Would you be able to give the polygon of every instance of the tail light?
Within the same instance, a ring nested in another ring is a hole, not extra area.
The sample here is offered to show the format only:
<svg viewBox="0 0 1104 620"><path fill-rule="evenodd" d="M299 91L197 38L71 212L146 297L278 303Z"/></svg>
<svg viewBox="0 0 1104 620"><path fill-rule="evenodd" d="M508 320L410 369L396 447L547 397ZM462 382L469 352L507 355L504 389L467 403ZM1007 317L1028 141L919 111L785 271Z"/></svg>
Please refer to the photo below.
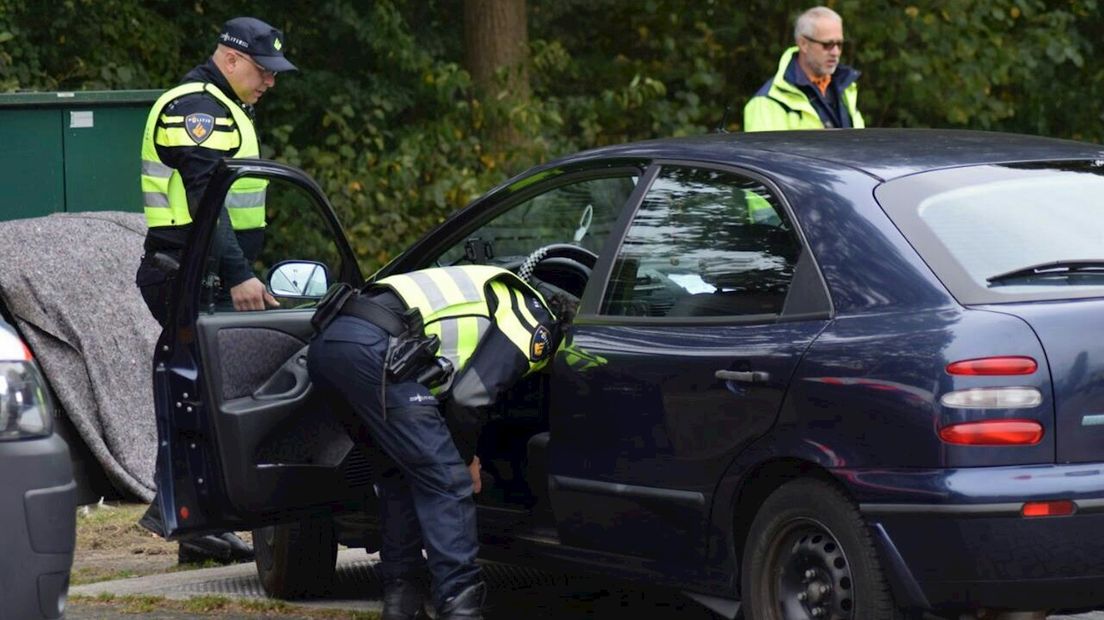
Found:
<svg viewBox="0 0 1104 620"><path fill-rule="evenodd" d="M954 391L944 394L940 399L941 404L947 407L971 409L1016 409L1033 408L1042 403L1042 393L1034 387L1012 387L1002 386L972 388ZM946 366L946 373L957 376L1018 376L1034 374L1038 368L1038 364L1033 358L1024 356L996 356L952 362Z"/></svg>
<svg viewBox="0 0 1104 620"><path fill-rule="evenodd" d="M940 429L939 436L945 442L958 445L985 446L1012 446L1037 445L1042 439L1045 432L1040 422L1033 420L1011 419L1001 419L999 420L985 420L953 424Z"/></svg>
<svg viewBox="0 0 1104 620"><path fill-rule="evenodd" d="M947 365L946 372L952 375L983 376L1004 376L1033 374L1038 368L1037 362L1033 358L1024 356L997 356L991 357L957 361Z"/></svg>
<svg viewBox="0 0 1104 620"><path fill-rule="evenodd" d="M975 388L953 391L945 394L939 399L942 405L954 408L977 409L1023 409L1035 407L1042 403L1042 394L1038 389L1030 387L996 387L992 388Z"/></svg>

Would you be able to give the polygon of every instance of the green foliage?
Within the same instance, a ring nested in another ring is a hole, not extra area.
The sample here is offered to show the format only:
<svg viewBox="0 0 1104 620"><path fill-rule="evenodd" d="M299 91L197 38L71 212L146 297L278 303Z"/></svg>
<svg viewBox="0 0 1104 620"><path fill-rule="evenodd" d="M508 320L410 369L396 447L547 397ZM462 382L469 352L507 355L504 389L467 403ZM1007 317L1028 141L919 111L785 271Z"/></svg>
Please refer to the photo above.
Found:
<svg viewBox="0 0 1104 620"><path fill-rule="evenodd" d="M319 182L335 206L367 273L372 271L456 209L525 166L579 149L631 140L705 133L717 127L729 106L727 129L739 130L744 102L775 72L779 55L792 43L792 18L810 4L795 1L653 0L528 0L531 99L519 101L500 92L477 99L464 66L462 1L450 0L331 0L313 4L283 0L192 0L62 0L45 4L27 0L0 0L0 90L167 88L209 53L222 20L247 13L267 19L285 30L288 55L303 71L283 76L257 108L265 155L304 168ZM1096 103L1104 92L1104 70L1091 61L1104 46L1104 20L1097 0L963 0L959 2L873 0L826 0L844 16L848 43L843 60L861 70L859 104L870 126L950 127L1007 130L1102 141L1104 130ZM498 146L490 139L500 123L511 123L517 146Z"/></svg>
<svg viewBox="0 0 1104 620"><path fill-rule="evenodd" d="M955 3L925 2L903 5L861 3L869 19L857 21L847 29L859 41L856 63L866 70L865 83L883 86L864 89L860 105L881 126L944 126L1074 135L1079 132L1063 122L1073 110L1054 107L1064 100L1076 106L1076 99L1068 96L1085 71L1085 58L1092 56L1092 42L1080 28L1086 21L1099 23L1096 0L977 0ZM861 4L856 0L844 0L840 9L857 13Z"/></svg>

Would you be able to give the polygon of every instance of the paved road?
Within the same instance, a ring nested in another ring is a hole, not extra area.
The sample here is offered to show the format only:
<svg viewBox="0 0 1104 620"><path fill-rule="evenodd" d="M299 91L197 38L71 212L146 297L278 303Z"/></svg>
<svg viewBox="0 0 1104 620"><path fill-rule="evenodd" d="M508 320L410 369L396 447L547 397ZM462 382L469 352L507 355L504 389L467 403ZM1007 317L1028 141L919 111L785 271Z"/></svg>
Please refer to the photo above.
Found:
<svg viewBox="0 0 1104 620"><path fill-rule="evenodd" d="M714 617L705 609L676 592L660 588L644 588L573 576L552 574L533 570L492 564L485 566L484 573L489 585L487 620L536 620L638 617L689 620L710 620ZM179 599L208 595L255 599L264 597L252 563L232 566L190 571L78 586L71 589L71 594L89 596L110 593L118 595L151 595ZM362 550L342 550L339 555L337 579L333 592L326 598L298 603L306 607L363 611L380 611L380 586L373 567L375 559L365 555ZM118 617L110 609L77 602L65 613L68 620L97 620ZM182 620L193 616L180 613L156 611L126 617L150 620ZM1075 616L1051 616L1052 620L1104 620L1104 610ZM257 619L258 615L242 616L219 614L221 620ZM279 616L284 620L295 616Z"/></svg>

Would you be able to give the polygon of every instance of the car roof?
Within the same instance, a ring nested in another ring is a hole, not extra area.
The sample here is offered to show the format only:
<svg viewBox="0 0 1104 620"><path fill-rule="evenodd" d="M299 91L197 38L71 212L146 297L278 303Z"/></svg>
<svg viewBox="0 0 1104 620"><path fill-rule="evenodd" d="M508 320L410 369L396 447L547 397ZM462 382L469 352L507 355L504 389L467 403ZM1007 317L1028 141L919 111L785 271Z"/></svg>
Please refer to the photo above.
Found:
<svg viewBox="0 0 1104 620"><path fill-rule="evenodd" d="M862 129L855 130L763 132L715 134L692 137L656 140L599 148L558 160L554 165L595 158L643 158L685 159L747 165L750 161L763 170L792 171L791 163L776 155L817 159L822 166L858 169L883 181L927 170L972 165L1036 161L1104 158L1104 147L1087 143L1025 135L979 131L924 129Z"/></svg>

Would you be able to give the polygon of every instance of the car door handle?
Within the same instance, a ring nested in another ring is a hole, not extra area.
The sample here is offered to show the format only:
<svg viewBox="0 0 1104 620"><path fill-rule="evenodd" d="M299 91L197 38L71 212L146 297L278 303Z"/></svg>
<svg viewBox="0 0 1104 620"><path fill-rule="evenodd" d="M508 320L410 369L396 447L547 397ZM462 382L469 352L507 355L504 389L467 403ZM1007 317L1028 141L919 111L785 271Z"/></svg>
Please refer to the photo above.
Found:
<svg viewBox="0 0 1104 620"><path fill-rule="evenodd" d="M292 400L302 395L311 385L306 365L306 347L304 347L281 366L274 374L252 393L252 397L257 400Z"/></svg>
<svg viewBox="0 0 1104 620"><path fill-rule="evenodd" d="M770 377L769 373L764 371L746 371L716 370L715 377L722 380L746 383L764 383L768 381Z"/></svg>

